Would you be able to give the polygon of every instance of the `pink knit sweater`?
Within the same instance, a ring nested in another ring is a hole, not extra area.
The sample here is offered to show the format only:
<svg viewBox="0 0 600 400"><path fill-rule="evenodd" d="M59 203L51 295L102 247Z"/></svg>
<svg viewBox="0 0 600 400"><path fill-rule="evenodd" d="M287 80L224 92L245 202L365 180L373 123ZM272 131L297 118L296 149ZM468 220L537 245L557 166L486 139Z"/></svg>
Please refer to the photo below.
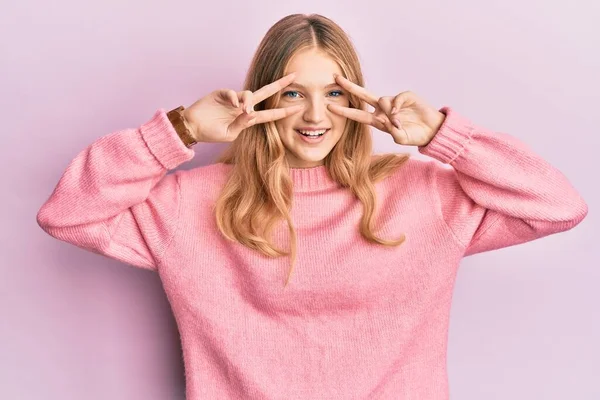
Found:
<svg viewBox="0 0 600 400"><path fill-rule="evenodd" d="M412 159L375 187L381 213L376 225L384 238L396 238L404 232L408 240L397 248L368 244L357 231L363 207L347 190L339 187L329 177L324 166L290 170L295 188L292 215L298 234L298 260L288 286L283 288L289 269L289 258L271 259L223 238L216 226L212 208L231 166L217 164L166 173L194 157L194 150L184 147L162 109L138 129L125 129L99 138L72 160L49 198L39 211L37 221L43 230L57 239L159 274L180 330L185 367L187 399L449 399L446 363L447 338L453 285L462 256L514 245L573 228L587 215L587 205L564 175L513 137L481 128L445 106L446 121L428 146L418 149L432 160ZM286 246L287 229L276 233L276 244Z"/></svg>

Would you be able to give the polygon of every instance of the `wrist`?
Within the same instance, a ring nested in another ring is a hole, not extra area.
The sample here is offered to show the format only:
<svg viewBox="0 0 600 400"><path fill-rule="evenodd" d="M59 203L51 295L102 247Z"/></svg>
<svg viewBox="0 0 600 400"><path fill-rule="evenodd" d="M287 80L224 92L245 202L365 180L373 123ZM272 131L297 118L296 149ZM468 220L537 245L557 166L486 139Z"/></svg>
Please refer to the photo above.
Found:
<svg viewBox="0 0 600 400"><path fill-rule="evenodd" d="M190 113L188 108L185 108L182 113L183 119L191 134L194 138L197 138L196 126L193 122L193 118L191 114Z"/></svg>
<svg viewBox="0 0 600 400"><path fill-rule="evenodd" d="M445 114L439 111L437 111L435 117L434 117L431 125L432 133L432 139L439 130L443 124L445 120L446 116Z"/></svg>
<svg viewBox="0 0 600 400"><path fill-rule="evenodd" d="M177 134L187 148L191 147L199 141L196 138L195 132L193 130L194 128L189 122L186 118L185 113L186 109L182 106L180 106L168 112L167 116L169 120L172 124Z"/></svg>
<svg viewBox="0 0 600 400"><path fill-rule="evenodd" d="M428 136L425 138L424 143L417 145L421 148L428 146L437 134L444 123L446 116L445 114L441 112L436 110L436 112L433 116L429 118L425 124L429 130Z"/></svg>

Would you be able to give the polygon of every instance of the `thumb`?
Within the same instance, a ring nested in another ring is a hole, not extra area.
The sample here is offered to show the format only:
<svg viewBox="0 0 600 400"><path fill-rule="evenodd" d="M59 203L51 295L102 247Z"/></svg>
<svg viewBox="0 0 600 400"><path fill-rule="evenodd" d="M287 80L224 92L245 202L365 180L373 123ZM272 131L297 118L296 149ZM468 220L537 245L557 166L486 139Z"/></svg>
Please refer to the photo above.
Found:
<svg viewBox="0 0 600 400"><path fill-rule="evenodd" d="M396 96L395 97L392 102L392 108L394 111L393 110L392 114L396 114L399 110L405 106L410 105L413 101L413 96L412 92L408 91L406 91L401 93Z"/></svg>
<svg viewBox="0 0 600 400"><path fill-rule="evenodd" d="M228 130L228 136L231 134L234 139L239 135L241 131L247 128L252 125L252 124L256 118L255 112L249 113L251 114L242 113L229 125Z"/></svg>

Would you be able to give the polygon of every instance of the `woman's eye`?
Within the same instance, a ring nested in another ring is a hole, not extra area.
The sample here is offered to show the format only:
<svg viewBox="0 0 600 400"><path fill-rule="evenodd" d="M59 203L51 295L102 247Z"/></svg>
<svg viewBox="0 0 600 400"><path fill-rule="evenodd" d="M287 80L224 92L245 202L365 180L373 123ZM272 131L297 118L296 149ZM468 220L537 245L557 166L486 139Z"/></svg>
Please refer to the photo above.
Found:
<svg viewBox="0 0 600 400"><path fill-rule="evenodd" d="M287 91L283 93L284 98L285 97L296 98L298 97L295 95L299 95L297 91ZM332 98L333 97L338 97L343 95L343 92L339 90L336 90L329 93L331 95L333 94Z"/></svg>
<svg viewBox="0 0 600 400"><path fill-rule="evenodd" d="M283 96L290 97L294 97L292 96L287 96L290 94L296 94L299 92L293 91L288 91L284 93L283 92Z"/></svg>

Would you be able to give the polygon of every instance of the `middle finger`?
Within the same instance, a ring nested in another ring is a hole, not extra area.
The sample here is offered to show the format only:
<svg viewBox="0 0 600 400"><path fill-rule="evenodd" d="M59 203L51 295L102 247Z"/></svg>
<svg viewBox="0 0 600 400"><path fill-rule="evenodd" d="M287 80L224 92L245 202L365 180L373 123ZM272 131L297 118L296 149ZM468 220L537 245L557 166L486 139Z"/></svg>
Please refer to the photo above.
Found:
<svg viewBox="0 0 600 400"><path fill-rule="evenodd" d="M327 104L329 109L337 114L355 121L373 126L379 129L383 126L385 126L385 120L381 119L373 114L371 112L354 108L346 107L335 104Z"/></svg>

